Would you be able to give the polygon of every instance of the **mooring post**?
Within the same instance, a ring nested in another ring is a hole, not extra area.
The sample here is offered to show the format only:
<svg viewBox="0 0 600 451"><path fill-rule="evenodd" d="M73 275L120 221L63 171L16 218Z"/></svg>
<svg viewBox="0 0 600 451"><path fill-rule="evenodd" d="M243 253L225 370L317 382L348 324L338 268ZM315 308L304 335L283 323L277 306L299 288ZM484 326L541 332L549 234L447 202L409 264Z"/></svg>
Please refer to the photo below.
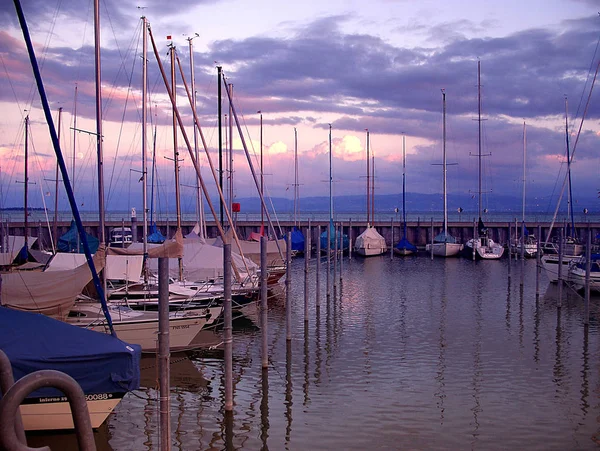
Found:
<svg viewBox="0 0 600 451"><path fill-rule="evenodd" d="M292 330L291 319L291 310L292 312L291 303L291 232L287 231L286 256L286 279L285 283L286 291L286 338L289 342L292 337L291 328ZM309 261L305 259L306 262Z"/></svg>
<svg viewBox="0 0 600 451"><path fill-rule="evenodd" d="M390 259L393 260L393 252L394 234L394 220L392 216L391 221L391 230L390 249Z"/></svg>
<svg viewBox="0 0 600 451"><path fill-rule="evenodd" d="M508 223L508 235L509 239L508 248L508 278L510 281L511 277L512 255L513 252L512 247L512 223L510 220Z"/></svg>
<svg viewBox="0 0 600 451"><path fill-rule="evenodd" d="M525 249L525 224L522 220L521 227L521 246L520 251L521 265L520 286L522 289L524 285L524 271Z"/></svg>
<svg viewBox="0 0 600 451"><path fill-rule="evenodd" d="M342 284L343 280L343 266L344 268L343 257L344 249L343 244L344 226L342 221L341 226L341 237L340 235L341 242L341 246L340 267L340 285Z"/></svg>
<svg viewBox="0 0 600 451"><path fill-rule="evenodd" d="M539 300L540 292L540 284L541 262L541 227L538 223L537 230L537 238L536 243L537 241L536 260L536 292L535 290L536 297L536 301Z"/></svg>
<svg viewBox="0 0 600 451"><path fill-rule="evenodd" d="M590 292L591 265L591 230L588 222L587 229L586 256L585 290L584 309L584 324L587 325L589 324L589 314Z"/></svg>
<svg viewBox="0 0 600 451"><path fill-rule="evenodd" d="M472 260L475 261L476 257L476 247L478 239L477 235L476 234L476 222L474 218L473 223L473 232L472 251Z"/></svg>
<svg viewBox="0 0 600 451"><path fill-rule="evenodd" d="M320 238L321 234L321 227L320 224L317 228L317 236L316 259L316 305L318 309L320 306L320 284L321 262L321 242Z"/></svg>
<svg viewBox="0 0 600 451"><path fill-rule="evenodd" d="M308 243L307 249L305 249L305 254L308 249L308 260L310 260L312 256L311 257L312 249L312 245L311 226L311 221L312 220L308 219L308 225L306 237L306 240Z"/></svg>
<svg viewBox="0 0 600 451"><path fill-rule="evenodd" d="M431 246L430 253L430 257L432 261L434 257L433 249L434 233L433 221L433 217L431 217L431 229L430 246Z"/></svg>
<svg viewBox="0 0 600 451"><path fill-rule="evenodd" d="M326 264L326 294L327 302L329 302L331 295L330 271L331 246L331 237L332 229L331 231L332 221L330 221L327 227L327 245L326 249L327 253Z"/></svg>
<svg viewBox="0 0 600 451"><path fill-rule="evenodd" d="M232 294L231 287L232 277L231 273L232 269L231 264L231 243L223 244L223 276L224 296L223 307L224 318L223 333L224 339L225 389L225 411L233 411L233 379L232 374L233 362L232 314Z"/></svg>
<svg viewBox="0 0 600 451"><path fill-rule="evenodd" d="M563 278L563 263L564 255L563 257L564 247L564 233L565 231L563 226L560 232L559 246L558 278L557 282L558 284L558 295L557 306L559 309L562 305Z"/></svg>
<svg viewBox="0 0 600 451"><path fill-rule="evenodd" d="M339 256L338 254L339 250L339 243L338 226L337 222L334 226L334 245L333 268L333 291L334 299L337 299L337 264Z"/></svg>
<svg viewBox="0 0 600 451"><path fill-rule="evenodd" d="M159 388L160 428L159 432L160 438L161 450L168 450L171 446L171 426L170 415L171 411L170 402L170 348L169 325L169 263L168 258L158 258L159 306L158 354L159 376Z"/></svg>
<svg viewBox="0 0 600 451"><path fill-rule="evenodd" d="M349 235L348 233L349 239L349 251L348 249L349 256L349 260L353 259L352 258L353 239L352 226L352 218L350 218L349 221Z"/></svg>
<svg viewBox="0 0 600 451"><path fill-rule="evenodd" d="M261 266L260 264L261 272L260 284L261 290L261 325L262 347L262 368L264 369L268 368L268 347L267 324L268 319L267 284L267 237L261 235L260 242L261 253L260 258Z"/></svg>
<svg viewBox="0 0 600 451"><path fill-rule="evenodd" d="M308 315L309 293L309 263L310 243L310 239L305 239L304 260L304 322L307 323L308 321ZM307 231L307 238L310 236L310 225Z"/></svg>

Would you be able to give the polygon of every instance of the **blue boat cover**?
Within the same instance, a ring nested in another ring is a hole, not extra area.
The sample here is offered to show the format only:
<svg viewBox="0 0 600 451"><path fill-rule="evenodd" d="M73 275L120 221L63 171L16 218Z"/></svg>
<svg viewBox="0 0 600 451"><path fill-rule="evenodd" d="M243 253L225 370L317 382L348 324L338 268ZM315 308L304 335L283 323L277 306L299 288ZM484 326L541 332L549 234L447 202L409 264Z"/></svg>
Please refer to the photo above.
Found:
<svg viewBox="0 0 600 451"><path fill-rule="evenodd" d="M417 247L412 244L404 237L396 244L395 248L398 249L404 249L409 250L413 252L417 252Z"/></svg>
<svg viewBox="0 0 600 451"><path fill-rule="evenodd" d="M114 393L122 393L139 388L141 346L126 343L108 334L92 331L62 322L40 314L19 311L0 306L0 349L5 352L11 362L15 381L30 373L40 370L49 369L61 371L73 377L82 388L85 394ZM65 396L55 388L46 387L31 393L29 397L46 397Z"/></svg>
<svg viewBox="0 0 600 451"><path fill-rule="evenodd" d="M157 227L155 221L150 224L149 236L148 234L147 241L148 243L161 244L166 240L165 236L163 235Z"/></svg>
<svg viewBox="0 0 600 451"><path fill-rule="evenodd" d="M74 220L72 220L68 231L58 239L58 252L83 253L83 245L79 242L77 228ZM98 238L86 233L86 237L91 254L95 254L99 246L99 242Z"/></svg>
<svg viewBox="0 0 600 451"><path fill-rule="evenodd" d="M338 241L338 250L347 250L349 247L349 239L347 234L341 235L339 231L335 231L335 235ZM320 237L321 248L322 252L327 250L327 230L323 231ZM330 249L335 249L335 240L334 236L333 229L330 235Z"/></svg>
<svg viewBox="0 0 600 451"><path fill-rule="evenodd" d="M300 229L299 229L295 226L294 226L291 232L291 246L292 250L299 252L304 252L305 244L305 239Z"/></svg>

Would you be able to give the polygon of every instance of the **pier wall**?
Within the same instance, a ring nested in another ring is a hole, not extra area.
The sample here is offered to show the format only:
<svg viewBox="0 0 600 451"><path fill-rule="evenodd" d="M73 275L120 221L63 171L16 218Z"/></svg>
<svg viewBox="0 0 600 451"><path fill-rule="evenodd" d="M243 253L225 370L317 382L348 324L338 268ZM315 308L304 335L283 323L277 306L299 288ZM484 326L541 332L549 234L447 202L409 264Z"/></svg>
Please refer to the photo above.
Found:
<svg viewBox="0 0 600 451"><path fill-rule="evenodd" d="M422 247L431 242L432 238L441 232L443 224L439 221L433 221L433 236L432 234L432 221L415 221L406 223L406 231L407 239L418 247ZM514 238L516 226L519 234L521 226L512 222L490 222L486 224L490 238L499 243L505 245L509 243L509 231ZM403 226L401 222L391 220L387 222L378 222L374 224L378 232L385 238L388 245L397 243L403 235ZM449 224L448 232L462 243L472 238L477 225L472 222L454 222ZM38 223L28 223L28 236L41 237L41 249L51 249L50 230L39 221ZM592 241L600 231L600 223L594 222L579 222L575 224L576 236L585 243L588 227L592 233ZM363 232L367 224L363 221L354 222L346 221L336 223L343 225L344 231L353 242L359 234ZM236 227L240 238L248 238L252 232L258 232L261 226L260 221L238 221ZM11 222L0 224L0 238L7 234L24 236L24 222ZM550 227L550 222L527 222L527 228L530 234L537 235L537 226L541 226L543 242ZM328 221L310 221L312 244L316 244L317 234L317 226L321 226L321 230L325 231ZM132 227L133 234L140 242L143 235L143 228L139 221L125 221L125 226ZM175 224L166 222L156 222L160 230L165 236L171 237L175 231ZM282 221L276 227L276 232L283 235L292 229L294 223L290 221ZM83 222L86 232L94 236L98 236L98 223L94 221ZM207 237L214 237L218 236L218 230L214 222L207 222ZM57 235L61 237L69 228L70 222L58 222L57 227ZM181 223L184 236L192 231L196 222L186 221ZM124 223L121 221L106 222L107 234L112 227L119 227ZM563 224L555 224L552 233L553 237L558 237ZM307 222L300 222L299 227L306 236ZM54 237L55 244L58 237Z"/></svg>

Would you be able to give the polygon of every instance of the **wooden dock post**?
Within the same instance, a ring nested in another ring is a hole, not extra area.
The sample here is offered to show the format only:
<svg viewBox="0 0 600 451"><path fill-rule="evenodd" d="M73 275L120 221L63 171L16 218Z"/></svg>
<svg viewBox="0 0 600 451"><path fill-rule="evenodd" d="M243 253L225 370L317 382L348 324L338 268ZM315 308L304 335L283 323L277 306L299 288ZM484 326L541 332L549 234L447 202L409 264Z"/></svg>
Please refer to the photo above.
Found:
<svg viewBox="0 0 600 451"><path fill-rule="evenodd" d="M317 236L316 259L316 303L317 311L319 311L320 303L320 284L321 262L321 242L320 238L321 234L321 228L320 224L317 228Z"/></svg>
<svg viewBox="0 0 600 451"><path fill-rule="evenodd" d="M233 364L233 350L232 327L232 301L231 284L232 278L231 273L232 269L231 264L231 243L223 244L223 256L224 260L223 277L224 295L223 310L224 316L223 335L224 347L225 385L224 389L225 393L225 412L233 412L233 378L232 374Z"/></svg>
<svg viewBox="0 0 600 451"><path fill-rule="evenodd" d="M268 317L267 286L267 237L261 235L260 242L260 247L261 253L260 258L261 266L260 264L261 275L260 279L261 295L261 327L262 349L261 355L262 367L264 369L268 368L268 346L267 325Z"/></svg>

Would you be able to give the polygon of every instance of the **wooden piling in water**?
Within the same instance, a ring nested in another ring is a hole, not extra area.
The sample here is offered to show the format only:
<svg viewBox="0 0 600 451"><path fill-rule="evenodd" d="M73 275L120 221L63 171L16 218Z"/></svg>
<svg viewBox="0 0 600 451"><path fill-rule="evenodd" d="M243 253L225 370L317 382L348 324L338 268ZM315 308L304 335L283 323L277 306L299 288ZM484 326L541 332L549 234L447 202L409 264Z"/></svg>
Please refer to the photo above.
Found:
<svg viewBox="0 0 600 451"><path fill-rule="evenodd" d="M434 234L433 217L431 217L431 228L430 247L431 245L430 252L430 257L432 261L434 259L433 244L434 238Z"/></svg>
<svg viewBox="0 0 600 451"><path fill-rule="evenodd" d="M562 227L560 233L559 245L558 268L558 277L557 281L558 287L558 292L557 307L561 309L562 303L563 281L563 263L564 241L564 236L565 232L564 227Z"/></svg>
<svg viewBox="0 0 600 451"><path fill-rule="evenodd" d="M169 313L169 265L168 258L158 258L159 306L158 347L159 384L160 436L161 449L165 450L170 449L171 443L171 426L170 415L171 411L170 402L170 358Z"/></svg>
<svg viewBox="0 0 600 451"><path fill-rule="evenodd" d="M310 243L308 239L305 240L304 261L304 322L307 323L308 321L309 285L309 261L310 247ZM310 231L310 227L307 232L307 237L309 237Z"/></svg>
<svg viewBox="0 0 600 451"><path fill-rule="evenodd" d="M522 220L521 225L521 247L520 251L521 265L520 286L522 289L524 285L524 275L525 245L525 224Z"/></svg>
<svg viewBox="0 0 600 451"><path fill-rule="evenodd" d="M321 232L321 226L317 226L317 236L316 259L316 306L318 311L320 304L320 284L321 262L321 242L320 238Z"/></svg>
<svg viewBox="0 0 600 451"><path fill-rule="evenodd" d="M329 302L331 295L330 271L331 246L331 221L327 227L327 246L326 251L327 249L326 268L326 294L327 302Z"/></svg>
<svg viewBox="0 0 600 451"><path fill-rule="evenodd" d="M472 251L472 260L475 261L476 257L476 243L477 239L476 232L476 222L474 218L473 223L473 232Z"/></svg>
<svg viewBox="0 0 600 451"><path fill-rule="evenodd" d="M537 227L537 238L536 267L536 290L535 288L536 301L539 300L540 292L540 285L541 263L541 227L539 224Z"/></svg>
<svg viewBox="0 0 600 451"><path fill-rule="evenodd" d="M267 237L261 235L260 242L260 260L261 276L260 280L261 294L261 335L262 341L261 356L262 368L264 369L268 368L268 347L267 324L268 317L267 284Z"/></svg>
<svg viewBox="0 0 600 451"><path fill-rule="evenodd" d="M591 231L588 224L585 256L586 260L585 285L584 311L584 324L587 325L589 324L589 314L590 292L591 264Z"/></svg>
<svg viewBox="0 0 600 451"><path fill-rule="evenodd" d="M291 330L292 327L291 322L291 232L288 232L286 238L287 238L286 249L286 279L285 283L286 293L286 339L290 341L292 337Z"/></svg>
<svg viewBox="0 0 600 451"><path fill-rule="evenodd" d="M394 234L394 220L395 219L391 218L391 230L390 249L390 259L393 260Z"/></svg>
<svg viewBox="0 0 600 451"><path fill-rule="evenodd" d="M224 318L223 333L224 349L225 385L224 389L225 393L225 411L233 412L233 378L232 374L233 368L233 349L232 326L232 298L231 287L232 277L231 273L232 269L231 264L231 243L223 244L223 277L224 295L223 308Z"/></svg>

